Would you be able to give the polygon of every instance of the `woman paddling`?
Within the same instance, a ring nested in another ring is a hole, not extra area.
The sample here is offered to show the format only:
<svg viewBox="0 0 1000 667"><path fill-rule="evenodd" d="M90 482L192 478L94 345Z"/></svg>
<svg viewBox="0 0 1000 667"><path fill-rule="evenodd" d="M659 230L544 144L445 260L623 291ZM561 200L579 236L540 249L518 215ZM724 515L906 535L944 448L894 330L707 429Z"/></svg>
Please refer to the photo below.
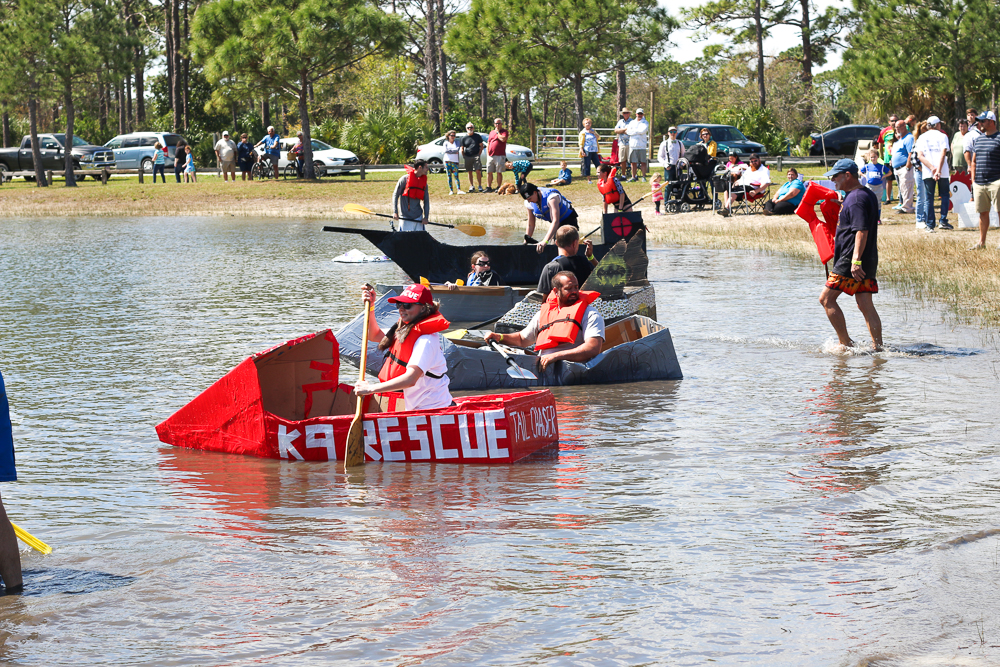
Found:
<svg viewBox="0 0 1000 667"><path fill-rule="evenodd" d="M442 351L438 333L447 329L450 323L439 313L439 304L433 301L431 291L423 285L415 284L407 287L399 297L391 297L388 302L396 304L399 312L399 321L386 333L382 332L371 309L366 307L369 318L369 341L379 342L379 350L386 351L387 355L376 384L360 381L353 391L358 396L402 390L406 410L428 410L446 407L454 403L448 388L447 364ZM363 300L366 304L375 302L375 290L367 286L362 289Z"/></svg>

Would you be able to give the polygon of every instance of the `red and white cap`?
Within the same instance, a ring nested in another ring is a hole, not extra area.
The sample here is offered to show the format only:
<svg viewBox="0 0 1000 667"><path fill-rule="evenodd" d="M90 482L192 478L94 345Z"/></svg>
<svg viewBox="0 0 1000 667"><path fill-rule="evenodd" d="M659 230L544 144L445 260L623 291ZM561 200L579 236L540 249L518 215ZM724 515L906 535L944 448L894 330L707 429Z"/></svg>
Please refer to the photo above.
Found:
<svg viewBox="0 0 1000 667"><path fill-rule="evenodd" d="M410 303L431 304L434 300L430 289L421 284L413 284L406 287L401 295L397 297L389 297L388 303Z"/></svg>

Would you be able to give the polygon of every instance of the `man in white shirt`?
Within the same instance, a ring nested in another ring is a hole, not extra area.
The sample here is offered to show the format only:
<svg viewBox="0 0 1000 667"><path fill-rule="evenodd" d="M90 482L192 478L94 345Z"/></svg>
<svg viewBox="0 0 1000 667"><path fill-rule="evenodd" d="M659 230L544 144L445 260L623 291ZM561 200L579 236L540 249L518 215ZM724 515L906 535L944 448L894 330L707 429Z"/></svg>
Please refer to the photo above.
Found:
<svg viewBox="0 0 1000 667"><path fill-rule="evenodd" d="M618 155L619 167L622 171L622 180L626 180L628 175L629 153L629 136L626 134L628 125L631 121L631 112L626 108L621 109L621 115L613 130L618 142Z"/></svg>
<svg viewBox="0 0 1000 667"><path fill-rule="evenodd" d="M919 203L926 208L926 231L935 232L934 203L934 188L937 186L941 201L940 226L942 230L950 230L954 227L946 221L950 199L950 172L947 156L950 144L947 135L940 131L940 119L933 115L928 119L928 129L916 140L914 148L922 168L922 176L925 188L926 198Z"/></svg>
<svg viewBox="0 0 1000 667"><path fill-rule="evenodd" d="M643 108L636 108L636 118L627 125L626 132L629 138L629 160L633 175L630 181L637 182L639 170L642 170L642 181L645 182L648 168L648 139L649 123L645 118Z"/></svg>
<svg viewBox="0 0 1000 667"><path fill-rule="evenodd" d="M228 131L224 131L221 138L216 144L214 148L225 181L229 180L230 173L235 184L235 166L237 149L236 145L230 138Z"/></svg>
<svg viewBox="0 0 1000 667"><path fill-rule="evenodd" d="M730 216L732 203L747 197L757 198L763 196L771 182L769 169L763 165L758 155L754 152L749 159L749 165L744 168L739 178L733 186L730 193L724 195L723 208L716 212L724 217Z"/></svg>

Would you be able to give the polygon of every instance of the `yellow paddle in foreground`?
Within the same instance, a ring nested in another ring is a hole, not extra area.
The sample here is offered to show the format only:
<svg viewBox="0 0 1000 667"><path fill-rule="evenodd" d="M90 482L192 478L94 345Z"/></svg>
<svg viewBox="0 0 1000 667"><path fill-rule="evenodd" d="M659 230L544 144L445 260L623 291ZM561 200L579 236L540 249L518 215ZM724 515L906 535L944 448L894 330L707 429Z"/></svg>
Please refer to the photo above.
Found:
<svg viewBox="0 0 1000 667"><path fill-rule="evenodd" d="M427 224L455 229L461 232L474 237L484 236L486 232L485 228L479 225L465 224L453 225L441 223L427 222ZM345 212L389 218L393 218L393 216L374 212L367 208L353 203L345 204L343 209ZM416 222L423 222L419 220L409 220Z"/></svg>
<svg viewBox="0 0 1000 667"><path fill-rule="evenodd" d="M357 396L357 402L356 413L347 436L344 463L345 469L364 464L363 423L363 397ZM366 372L366 363L368 344L369 323L371 304L366 301L364 314L363 333L361 340L361 355L359 373L359 381L364 381Z"/></svg>
<svg viewBox="0 0 1000 667"><path fill-rule="evenodd" d="M44 554L48 554L52 552L52 548L47 544L36 538L29 533L12 522L10 523L14 530L17 537L34 549Z"/></svg>

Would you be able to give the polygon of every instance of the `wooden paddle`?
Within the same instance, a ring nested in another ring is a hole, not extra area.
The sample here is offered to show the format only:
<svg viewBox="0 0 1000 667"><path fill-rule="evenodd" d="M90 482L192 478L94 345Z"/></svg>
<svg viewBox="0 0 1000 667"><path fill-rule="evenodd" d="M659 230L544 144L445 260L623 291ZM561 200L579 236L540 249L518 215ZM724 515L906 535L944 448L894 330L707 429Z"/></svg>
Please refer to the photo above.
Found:
<svg viewBox="0 0 1000 667"><path fill-rule="evenodd" d="M484 236L486 232L485 228L479 225L463 224L458 225L430 222L428 220L427 224L454 229L471 236L477 237ZM343 210L349 213L353 213L378 216L393 219L392 215L376 213L360 205L350 203L345 205ZM420 220L401 218L401 220L406 220L416 222L424 222Z"/></svg>
<svg viewBox="0 0 1000 667"><path fill-rule="evenodd" d="M52 548L12 522L9 522L14 530L17 537L37 551L44 554L48 554L52 552Z"/></svg>
<svg viewBox="0 0 1000 667"><path fill-rule="evenodd" d="M488 343L491 348L500 354L508 365L507 374L511 377L516 379L531 380L537 380L537 376L516 364L512 358L493 341L489 339Z"/></svg>
<svg viewBox="0 0 1000 667"><path fill-rule="evenodd" d="M351 423L346 442L344 463L345 469L364 464L363 423L363 396L358 396L355 416ZM364 381L366 373L366 362L368 346L368 338L371 304L366 300L365 305L359 376L359 381Z"/></svg>

